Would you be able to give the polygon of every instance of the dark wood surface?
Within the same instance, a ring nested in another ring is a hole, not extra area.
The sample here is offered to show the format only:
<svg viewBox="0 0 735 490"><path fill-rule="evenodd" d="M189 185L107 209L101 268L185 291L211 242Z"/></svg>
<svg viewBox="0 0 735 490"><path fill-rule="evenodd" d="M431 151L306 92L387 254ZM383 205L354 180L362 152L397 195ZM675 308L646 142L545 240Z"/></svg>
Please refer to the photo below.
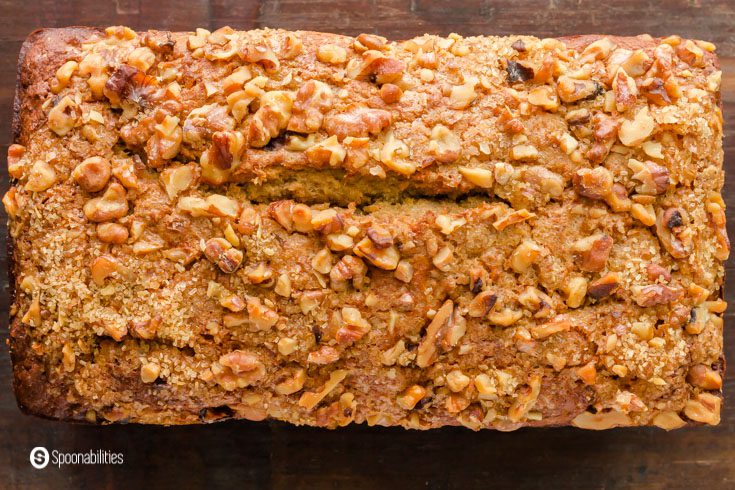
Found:
<svg viewBox="0 0 735 490"><path fill-rule="evenodd" d="M230 422L216 425L173 428L130 426L88 427L41 420L20 414L11 390L11 370L7 348L0 348L0 488L201 488L205 487L276 488L545 488L735 488L735 402L727 401L720 427L687 429L670 433L652 429L623 429L597 433L568 429L521 430L514 433L476 432L460 429L419 432L359 426L335 431L291 427L281 424ZM36 28L78 25L103 26L121 24L137 29L153 28L178 30L229 25L241 29L273 27L330 31L354 35L367 31L400 40L423 33L567 35L588 33L678 35L715 41L723 68L723 96L726 131L727 200L731 225L735 216L735 1L679 0L536 0L530 1L470 0L350 0L330 1L288 0L258 1L188 0L182 1L106 0L0 0L0 152L3 156L0 189L4 193L8 184L4 156L11 137L10 122L18 51L25 36ZM82 466L34 470L29 463L29 451L36 445L67 452L105 449L125 454L123 466ZM1 214L0 272L3 290L0 296L1 337L6 339L8 303L5 246L5 214ZM735 308L731 308L725 323L726 355L735 360L735 336L731 331ZM730 370L725 383L726 396L731 401L735 385L735 370ZM728 287L727 301L735 305L734 288ZM726 269L733 278L733 260Z"/></svg>

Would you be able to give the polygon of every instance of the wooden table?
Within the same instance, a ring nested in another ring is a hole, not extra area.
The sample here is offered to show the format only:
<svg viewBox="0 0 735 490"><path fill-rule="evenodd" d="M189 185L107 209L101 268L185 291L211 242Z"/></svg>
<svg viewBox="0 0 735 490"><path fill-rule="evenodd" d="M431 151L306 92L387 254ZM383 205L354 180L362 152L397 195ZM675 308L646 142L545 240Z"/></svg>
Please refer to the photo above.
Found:
<svg viewBox="0 0 735 490"><path fill-rule="evenodd" d="M571 429L521 430L514 433L472 432L461 428L422 432L360 426L336 431L291 427L281 424L234 422L208 426L169 428L129 426L88 427L52 422L24 416L18 411L11 389L11 370L7 348L0 351L0 487L71 488L180 488L224 486L290 488L344 487L349 488L471 488L475 487L548 488L735 488L735 402L727 402L720 427L687 429L670 433L652 429L624 429L598 433ZM508 2L499 0L361 0L185 1L101 0L0 0L0 144L3 156L10 141L11 106L19 47L27 34L38 27L82 25L103 26L121 24L137 29L155 28L177 30L228 25L238 28L275 27L331 31L354 35L367 31L398 40L427 32L441 34L527 34L546 36L592 33L669 35L674 33L716 42L723 68L723 96L726 121L726 156L729 216L735 221L735 88L735 2L698 0L637 1L633 0L541 0ZM124 453L124 465L32 469L28 453L34 445L66 451L105 449ZM7 293L0 298L1 337L7 338ZM735 359L735 334L726 333L726 355ZM726 392L732 397L735 381L732 369L726 379ZM5 243L1 243L0 270L6 271ZM8 183L4 160L0 185L6 191ZM735 307L727 313L726 330L731 328ZM735 305L734 288L730 287L726 299ZM2 274L3 288L7 288L7 275ZM732 278L733 260L726 267ZM4 217L0 238L5 241Z"/></svg>

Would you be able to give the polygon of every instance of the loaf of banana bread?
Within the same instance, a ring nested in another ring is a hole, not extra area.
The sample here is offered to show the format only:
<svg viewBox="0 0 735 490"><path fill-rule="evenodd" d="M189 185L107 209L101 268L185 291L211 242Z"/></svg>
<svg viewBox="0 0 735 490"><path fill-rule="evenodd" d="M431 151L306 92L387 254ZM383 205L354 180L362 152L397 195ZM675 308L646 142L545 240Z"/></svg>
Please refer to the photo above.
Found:
<svg viewBox="0 0 735 490"><path fill-rule="evenodd" d="M722 375L723 262L730 253L724 215L719 67L712 43L679 38L581 36L568 38L425 36L397 43L369 33L357 37L266 29L253 31L140 32L116 27L51 29L34 32L22 46L15 109L15 139L6 161L13 184L2 200L10 220L13 299L9 338L19 407L35 415L72 421L183 424L239 418L333 427L357 423L423 429L451 425L509 430L525 426L572 425L590 430L650 424L669 430L693 423L717 424L720 418Z"/></svg>

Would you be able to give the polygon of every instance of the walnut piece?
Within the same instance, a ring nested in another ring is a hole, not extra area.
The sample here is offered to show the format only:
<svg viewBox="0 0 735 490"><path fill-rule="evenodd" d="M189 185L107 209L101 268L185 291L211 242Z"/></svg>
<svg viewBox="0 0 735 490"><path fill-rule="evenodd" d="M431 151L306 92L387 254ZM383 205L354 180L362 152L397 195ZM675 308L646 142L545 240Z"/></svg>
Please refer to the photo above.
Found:
<svg viewBox="0 0 735 490"><path fill-rule="evenodd" d="M86 159L74 168L72 172L72 177L83 190L91 193L101 191L107 184L111 176L111 167L110 163L107 159L100 157L91 157Z"/></svg>

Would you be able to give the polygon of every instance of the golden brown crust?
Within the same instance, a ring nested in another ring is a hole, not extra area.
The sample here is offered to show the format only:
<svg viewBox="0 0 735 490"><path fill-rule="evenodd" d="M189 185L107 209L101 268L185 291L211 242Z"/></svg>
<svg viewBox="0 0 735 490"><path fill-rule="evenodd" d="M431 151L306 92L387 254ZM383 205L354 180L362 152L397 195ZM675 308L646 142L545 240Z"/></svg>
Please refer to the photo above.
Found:
<svg viewBox="0 0 735 490"><path fill-rule="evenodd" d="M718 423L722 372L722 264L729 250L724 222L719 69L712 45L675 38L577 36L563 39L424 37L396 44L368 34L353 38L321 33L276 31L171 33L71 28L33 32L22 48L9 170L16 183L3 201L9 214L15 291L10 335L17 401L29 413L66 420L181 424L234 418L274 418L294 423L333 427L353 422L423 428L451 425L508 430L522 426L567 425L590 428L653 424L670 430L689 422Z"/></svg>

